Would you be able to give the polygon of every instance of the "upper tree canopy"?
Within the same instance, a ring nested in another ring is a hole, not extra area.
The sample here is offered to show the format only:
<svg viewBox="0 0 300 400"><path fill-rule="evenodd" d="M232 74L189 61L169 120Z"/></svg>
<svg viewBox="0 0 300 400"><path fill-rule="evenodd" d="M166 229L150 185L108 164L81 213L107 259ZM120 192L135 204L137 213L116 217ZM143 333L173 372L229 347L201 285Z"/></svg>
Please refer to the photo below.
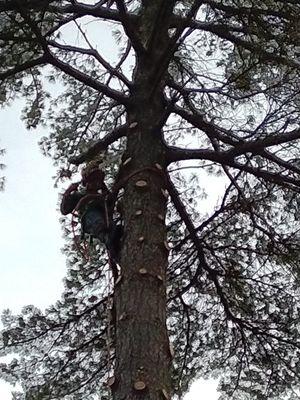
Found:
<svg viewBox="0 0 300 400"><path fill-rule="evenodd" d="M58 178L62 180L77 170L78 165L101 153L108 176L112 183L120 164L127 137L137 124L128 117L138 107L141 96L151 104L156 101L156 93L163 93L163 118L152 121L153 134L161 131L169 195L168 232L172 248L169 260L167 289L168 297L168 326L175 353L173 377L175 393L183 393L192 379L201 376L221 376L222 399L298 398L300 365L299 274L300 245L299 241L300 141L300 55L299 2L295 0L178 0L115 0L87 1L1 0L0 5L0 97L3 105L18 97L25 98L24 120L30 129L46 123L51 133L41 143L44 152L55 159L58 169ZM0 366L1 377L13 382L21 382L27 393L39 393L40 399L95 399L106 378L115 354L107 343L108 289L98 278L107 276L107 266L95 251L87 263L70 242L65 248L70 260L63 299L43 313L33 307L25 307L21 315L13 316L8 311L3 314L2 354L17 353L19 358ZM224 176L226 187L216 208L208 214L201 206L204 188L201 179L205 173ZM108 28L112 30L114 41L110 53L104 50L102 35ZM55 99L48 94L54 81L60 93ZM136 83L144 81L152 89L145 93ZM73 238L66 225L66 234Z"/></svg>

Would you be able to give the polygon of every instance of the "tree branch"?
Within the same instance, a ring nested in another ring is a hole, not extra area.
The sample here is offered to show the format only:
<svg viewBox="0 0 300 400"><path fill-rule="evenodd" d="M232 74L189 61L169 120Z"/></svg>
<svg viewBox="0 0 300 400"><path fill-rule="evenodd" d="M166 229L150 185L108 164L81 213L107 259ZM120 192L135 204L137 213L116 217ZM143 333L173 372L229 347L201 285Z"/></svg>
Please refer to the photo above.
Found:
<svg viewBox="0 0 300 400"><path fill-rule="evenodd" d="M168 163L185 160L197 159L202 160L209 160L217 163L221 165L225 165L251 174L258 178L262 178L270 182L275 183L281 186L286 186L288 185L290 189L299 191L300 184L300 180L295 178L291 178L290 176L281 174L274 172L270 172L260 168L251 166L246 164L242 164L234 160L230 154L230 151L217 152L212 150L200 149L183 149L172 146L167 146L166 151L167 159Z"/></svg>
<svg viewBox="0 0 300 400"><path fill-rule="evenodd" d="M119 12L115 10L104 7L101 6L102 2L100 1L94 5L90 5L82 3L71 4L64 6L53 6L49 9L63 14L76 14L79 16L91 16L97 18L118 22L122 22L122 18ZM130 14L126 17L131 20L136 20L138 17Z"/></svg>
<svg viewBox="0 0 300 400"><path fill-rule="evenodd" d="M129 80L119 71L108 63L99 53L96 49L89 48L91 49L82 48L70 45L65 45L58 43L54 41L48 41L49 45L62 50L67 51L74 52L82 54L91 56L95 58L110 74L116 77L122 81L129 88L131 84Z"/></svg>
<svg viewBox="0 0 300 400"><path fill-rule="evenodd" d="M101 151L105 150L108 146L127 134L128 125L127 124L119 127L114 130L103 138L98 141L91 147L85 152L76 157L69 159L70 164L79 165L91 159L97 155Z"/></svg>
<svg viewBox="0 0 300 400"><path fill-rule="evenodd" d="M57 68L68 75L101 93L112 99L117 101L127 107L129 101L127 96L124 95L120 92L114 89L110 88L96 80L78 70L66 63L58 59L49 51L48 56L49 65L50 64Z"/></svg>
<svg viewBox="0 0 300 400"><path fill-rule="evenodd" d="M21 64L9 69L5 72L0 73L0 80L3 81L8 78L17 74L25 71L34 67L45 64L49 61L46 55L44 55L34 60L30 60L22 64Z"/></svg>
<svg viewBox="0 0 300 400"><path fill-rule="evenodd" d="M241 142L237 139L234 139L231 132L223 128L219 127L211 122L208 122L205 120L203 115L189 112L182 108L178 106L174 106L172 111L176 114L180 116L195 127L201 130L206 133L209 138L213 138L219 140L224 143L233 146Z"/></svg>
<svg viewBox="0 0 300 400"><path fill-rule="evenodd" d="M300 139L300 130L299 128L292 131L275 134L269 133L266 138L249 141L244 141L241 139L230 137L230 132L210 122L205 121L203 115L189 112L177 106L173 106L173 111L194 126L203 131L207 134L209 138L217 139L226 144L233 146L233 148L223 153L224 157L234 158L247 153L251 153L255 155L262 155L265 149L269 147L276 146L299 139ZM206 157L208 150L198 150L199 158L203 159L207 159ZM172 161L179 161L176 154L174 146L171 154L178 159ZM285 162L277 157L277 161L273 160L279 165L279 162ZM269 152L265 154L266 158L273 156ZM192 158L198 158L193 156Z"/></svg>
<svg viewBox="0 0 300 400"><path fill-rule="evenodd" d="M253 141L248 141L237 145L232 149L227 152L230 157L234 157L250 152L253 154L259 154L266 148L279 145L285 143L300 139L300 129L295 129L295 130L278 134L268 134L268 136L264 138Z"/></svg>
<svg viewBox="0 0 300 400"><path fill-rule="evenodd" d="M278 55L275 51L267 51L262 47L254 43L256 42L251 42L234 35L229 31L238 31L237 28L229 26L225 24L214 24L205 22L197 21L190 21L186 20L186 27L197 29L215 34L220 38L224 39L232 43L237 46L241 47L259 56L261 60L275 62L295 68L300 68L300 63L291 57ZM251 35L250 31L246 34Z"/></svg>
<svg viewBox="0 0 300 400"><path fill-rule="evenodd" d="M72 66L58 59L54 55L49 49L47 41L34 21L33 22L28 13L24 8L20 8L20 13L35 35L40 45L43 50L45 56L48 63L49 64L57 68L68 75L101 93L114 100L126 106L129 102L128 97L124 95L120 92L107 86L92 78L88 75L76 69Z"/></svg>
<svg viewBox="0 0 300 400"><path fill-rule="evenodd" d="M13 11L18 12L21 8L28 11L35 11L44 10L48 5L48 11L51 12L59 13L63 15L68 14L76 14L77 17L90 16L116 22L122 22L122 18L119 12L115 10L102 6L103 2L100 1L93 5L77 2L73 4L69 4L64 6L60 6L53 4L58 2L54 0L2 0L0 3L0 12L4 12ZM139 18L135 15L127 13L127 21L135 21Z"/></svg>
<svg viewBox="0 0 300 400"><path fill-rule="evenodd" d="M132 24L129 17L126 7L123 1L124 0L115 0L121 19L121 22L123 26L124 30L129 38L134 49L140 54L144 54L146 51L142 43L138 37L135 30L133 29L132 28Z"/></svg>
<svg viewBox="0 0 300 400"><path fill-rule="evenodd" d="M163 76L165 75L168 69L169 63L171 59L175 52L189 35L192 33L192 29L191 29L184 33L185 28L186 28L184 24L180 24L175 28L177 28L175 33L170 40L167 47L161 56L161 58L157 65L152 74L153 85L152 92L149 98L151 98ZM191 20L197 13L201 6L201 0L194 0L186 17L187 20Z"/></svg>
<svg viewBox="0 0 300 400"><path fill-rule="evenodd" d="M271 7L268 9L256 7L253 3L250 7L239 5L238 7L234 7L230 5L226 5L216 1L212 0L203 0L202 4L207 4L214 10L222 11L227 14L236 15L242 17L246 17L253 14L260 15L268 16L269 15L288 19L292 16L289 12L285 12L282 8L278 11ZM287 0L284 2L287 4L290 2Z"/></svg>
<svg viewBox="0 0 300 400"><path fill-rule="evenodd" d="M189 232L190 238L194 245L198 254L199 260L199 264L197 268L193 277L190 282L187 286L191 287L195 282L202 268L205 270L208 276L213 283L222 304L227 317L233 321L237 321L237 318L233 314L230 309L228 301L224 293L221 285L219 281L217 271L211 268L207 263L203 247L200 239L197 234L196 229L193 223L191 218L187 212L185 207L181 200L178 192L170 178L168 174L166 174L167 189L169 193L174 206ZM185 293L187 291L186 287L182 289Z"/></svg>

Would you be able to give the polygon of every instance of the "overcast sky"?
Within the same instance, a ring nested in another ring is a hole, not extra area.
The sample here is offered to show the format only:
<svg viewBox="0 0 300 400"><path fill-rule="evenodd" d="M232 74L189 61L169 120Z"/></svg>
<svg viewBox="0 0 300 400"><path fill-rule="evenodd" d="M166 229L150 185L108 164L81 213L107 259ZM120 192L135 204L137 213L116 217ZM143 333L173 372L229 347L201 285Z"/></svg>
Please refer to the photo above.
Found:
<svg viewBox="0 0 300 400"><path fill-rule="evenodd" d="M53 182L51 178L54 173L50 160L43 157L36 143L42 132L29 132L25 130L24 125L20 120L20 106L15 106L0 112L0 123L1 129L0 148L5 148L7 152L0 161L6 164L6 168L3 172L7 178L5 192L0 193L0 219L1 223L0 238L0 254L1 258L0 277L0 309L9 308L17 313L25 304L32 304L44 308L59 298L63 287L62 280L65 273L65 261L60 250L62 246L62 237L57 209L57 193L53 186ZM11 400L10 390L7 385L0 384L0 400Z"/></svg>

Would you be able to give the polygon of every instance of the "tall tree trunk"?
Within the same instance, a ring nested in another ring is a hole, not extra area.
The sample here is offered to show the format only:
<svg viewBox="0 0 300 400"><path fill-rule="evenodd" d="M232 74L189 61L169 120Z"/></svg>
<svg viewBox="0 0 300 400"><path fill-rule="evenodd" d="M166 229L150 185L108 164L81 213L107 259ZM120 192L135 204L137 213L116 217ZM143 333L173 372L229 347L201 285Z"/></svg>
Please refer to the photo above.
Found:
<svg viewBox="0 0 300 400"><path fill-rule="evenodd" d="M161 172L155 165L163 165L163 155L161 149L156 145L143 126L133 134L128 144L128 156L132 158L130 166L126 171L130 177L131 172L141 171L130 178L125 188L124 203L124 212L125 234L122 255L121 269L122 277L115 290L116 326L116 384L114 394L116 400L138 398L153 399L163 399L162 394L170 392L170 357L168 337L166 326L166 271L168 259L168 251L166 247L166 230L164 221L166 212L166 199L163 194L164 182Z"/></svg>
<svg viewBox="0 0 300 400"><path fill-rule="evenodd" d="M167 203L165 188L164 172L165 164L164 144L160 124L165 115L164 98L161 78L154 84L154 74L161 57L161 53L166 47L161 45L169 40L165 26L165 32L160 34L160 46L155 45L144 54L138 54L134 78L134 89L131 94L131 106L128 112L128 120L130 127L127 139L126 160L122 176L126 180L124 198L124 222L125 230L121 261L122 278L116 286L115 293L116 335L116 359L115 382L113 389L114 400L148 399L155 400L167 399L171 392L171 380L170 375L171 357L166 322L166 273L168 262L168 253L165 220ZM146 2L142 11L140 35L142 44L146 47L150 40L156 40L152 31L153 20L165 3L161 0Z"/></svg>

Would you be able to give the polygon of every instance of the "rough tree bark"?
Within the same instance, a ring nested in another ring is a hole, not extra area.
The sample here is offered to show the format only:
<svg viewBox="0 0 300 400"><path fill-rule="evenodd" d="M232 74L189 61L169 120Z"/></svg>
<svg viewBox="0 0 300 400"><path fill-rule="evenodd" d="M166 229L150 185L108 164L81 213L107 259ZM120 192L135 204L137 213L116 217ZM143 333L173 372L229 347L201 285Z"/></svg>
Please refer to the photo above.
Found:
<svg viewBox="0 0 300 400"><path fill-rule="evenodd" d="M158 47L156 32L152 31L153 21L160 11L163 5L161 0L144 3L139 40L145 50L137 49L137 59L128 114L129 130L127 136L127 145L124 169L122 175L126 180L124 198L124 215L125 233L121 261L121 269L122 277L115 290L116 334L116 360L115 383L113 387L113 395L115 400L134 399L140 398L155 400L168 398L171 392L171 382L170 375L171 357L166 322L166 272L168 260L168 251L165 221L167 201L165 187L164 170L166 165L165 150L161 129L161 122L164 118L165 111L163 89L165 74L157 79L156 70L169 41L168 32L161 28ZM132 176L127 181L126 176Z"/></svg>

